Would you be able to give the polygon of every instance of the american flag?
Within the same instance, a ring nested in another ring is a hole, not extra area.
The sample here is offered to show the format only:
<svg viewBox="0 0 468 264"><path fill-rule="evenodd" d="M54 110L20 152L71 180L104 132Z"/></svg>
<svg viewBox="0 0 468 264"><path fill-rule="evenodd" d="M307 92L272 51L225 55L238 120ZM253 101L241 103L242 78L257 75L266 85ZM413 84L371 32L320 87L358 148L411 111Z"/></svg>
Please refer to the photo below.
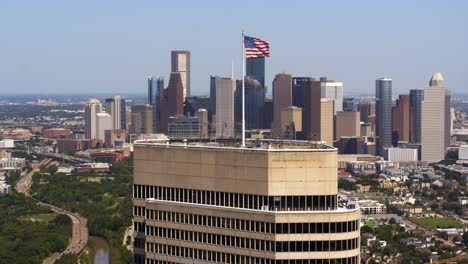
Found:
<svg viewBox="0 0 468 264"><path fill-rule="evenodd" d="M244 36L244 42L246 58L259 57L269 57L270 52L269 51L269 44L267 41L252 37L246 36Z"/></svg>

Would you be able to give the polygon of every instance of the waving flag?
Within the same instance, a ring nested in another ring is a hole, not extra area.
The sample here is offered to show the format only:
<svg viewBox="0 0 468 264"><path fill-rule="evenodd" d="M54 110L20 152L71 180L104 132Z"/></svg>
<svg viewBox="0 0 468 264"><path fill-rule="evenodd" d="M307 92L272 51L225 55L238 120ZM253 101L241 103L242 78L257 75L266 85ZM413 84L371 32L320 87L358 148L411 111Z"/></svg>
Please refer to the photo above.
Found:
<svg viewBox="0 0 468 264"><path fill-rule="evenodd" d="M244 42L245 52L246 58L259 57L269 57L269 44L267 41L252 37L246 36L244 36Z"/></svg>

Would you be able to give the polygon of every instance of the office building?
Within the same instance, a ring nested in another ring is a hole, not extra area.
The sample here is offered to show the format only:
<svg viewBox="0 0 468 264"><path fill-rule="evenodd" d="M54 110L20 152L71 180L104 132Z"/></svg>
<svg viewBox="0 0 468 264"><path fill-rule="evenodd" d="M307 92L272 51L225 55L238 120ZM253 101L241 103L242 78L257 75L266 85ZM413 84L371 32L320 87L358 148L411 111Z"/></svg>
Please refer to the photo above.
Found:
<svg viewBox="0 0 468 264"><path fill-rule="evenodd" d="M418 160L418 149L408 148L390 147L392 148L386 148L385 150L385 154L384 156L387 161L392 162L417 162Z"/></svg>
<svg viewBox="0 0 468 264"><path fill-rule="evenodd" d="M209 118L211 123L213 121L212 118L213 115L216 115L216 102L217 90L216 92L217 87L216 84L217 80L221 79L221 77L214 75L210 75L210 106L208 110L210 111L212 116L210 117Z"/></svg>
<svg viewBox="0 0 468 264"><path fill-rule="evenodd" d="M106 113L108 113L112 118L113 128L111 129L125 129L126 119L125 111L126 111L125 99L124 99L117 95L111 98L107 98L105 101L106 105Z"/></svg>
<svg viewBox="0 0 468 264"><path fill-rule="evenodd" d="M205 138L207 138L207 129L203 132L203 124L201 124L199 116L192 116L188 117L184 116L169 116L168 132L168 136L173 139L175 138L182 139L195 139L202 138L203 134L205 135Z"/></svg>
<svg viewBox="0 0 468 264"><path fill-rule="evenodd" d="M152 105L153 111L153 130L154 132L158 132L158 123L160 122L161 100L161 94L164 88L164 78L162 77L148 77L148 104Z"/></svg>
<svg viewBox="0 0 468 264"><path fill-rule="evenodd" d="M421 122L421 157L423 161L439 161L444 159L446 149L448 146L450 134L449 129L450 113L450 107L445 105L450 103L450 96L447 89L446 91L444 79L440 73L434 73L430 81L429 87L424 88L424 97L421 110L422 115Z"/></svg>
<svg viewBox="0 0 468 264"><path fill-rule="evenodd" d="M359 264L360 246L360 208L349 209L338 207L337 153L335 149L322 144L300 141L285 141L247 140L247 148L239 148L238 142L227 141L223 143L177 142L165 143L137 142L134 147L133 219L135 232L134 255L135 263L258 263L270 264L277 263L318 263Z"/></svg>
<svg viewBox="0 0 468 264"><path fill-rule="evenodd" d="M308 83L310 79L310 77L293 77L292 82L292 105L301 108L303 107L303 100L304 92L306 88L309 84Z"/></svg>
<svg viewBox="0 0 468 264"><path fill-rule="evenodd" d="M96 139L101 140L99 141L104 142L105 138L105 131L108 130L112 130L113 128L113 121L112 116L107 113L102 112L96 114Z"/></svg>
<svg viewBox="0 0 468 264"><path fill-rule="evenodd" d="M375 133L377 141L377 155L383 156L384 152L383 153L384 148L391 147L392 145L392 80L387 78L381 78L376 80L376 133Z"/></svg>
<svg viewBox="0 0 468 264"><path fill-rule="evenodd" d="M360 124L361 128L361 132L360 133L362 137L372 137L372 131L371 124L367 123L362 123Z"/></svg>
<svg viewBox="0 0 468 264"><path fill-rule="evenodd" d="M424 99L424 89L411 89L410 92L410 141L413 143L421 143L421 120L422 112L421 114L422 106L422 102Z"/></svg>
<svg viewBox="0 0 468 264"><path fill-rule="evenodd" d="M357 110L358 106L358 99L354 98L344 98L343 100L343 104L342 111L359 111Z"/></svg>
<svg viewBox="0 0 468 264"><path fill-rule="evenodd" d="M113 129L111 130L105 130L105 134L104 147L109 148L119 148L123 146L125 142L126 138L126 134L125 129Z"/></svg>
<svg viewBox="0 0 468 264"><path fill-rule="evenodd" d="M284 73L280 73L275 76L272 84L273 90L273 121L271 127L271 134L273 138L281 137L282 133L281 109L286 108L292 105L292 75Z"/></svg>
<svg viewBox="0 0 468 264"><path fill-rule="evenodd" d="M329 100L321 98L321 90L320 81L310 78L304 90L303 105L302 111L303 133L304 139L315 141L324 141L328 144L333 144L333 126L334 120L333 116L334 102Z"/></svg>
<svg viewBox="0 0 468 264"><path fill-rule="evenodd" d="M357 111L361 112L360 113L360 118L361 122L367 123L368 121L369 116L374 116L375 114L375 103L373 102L362 102L357 105Z"/></svg>
<svg viewBox="0 0 468 264"><path fill-rule="evenodd" d="M97 118L97 113L100 113L102 110L102 106L98 99L90 99L87 103L85 107L85 126L84 130L86 139L96 139L97 137L97 130L96 126Z"/></svg>
<svg viewBox="0 0 468 264"><path fill-rule="evenodd" d="M199 125L199 138L201 139L205 139L209 138L209 130L208 113L207 109L198 109L195 115L198 119Z"/></svg>
<svg viewBox="0 0 468 264"><path fill-rule="evenodd" d="M352 136L343 136L338 139L338 140L334 142L334 146L338 149L338 154L363 154L364 152L364 144L361 138L360 137Z"/></svg>
<svg viewBox="0 0 468 264"><path fill-rule="evenodd" d="M131 107L131 126L130 133L133 134L152 134L153 124L152 125L153 120L152 115L152 106L148 104L136 104Z"/></svg>
<svg viewBox="0 0 468 264"><path fill-rule="evenodd" d="M334 107L334 114L335 116L337 111L343 111L343 83L341 82L336 82L333 80L327 77L322 77L320 78L321 88L321 97L333 101Z"/></svg>
<svg viewBox="0 0 468 264"><path fill-rule="evenodd" d="M359 137L361 136L360 113L355 111L349 112L338 111L337 113L336 111L336 140L338 140L342 137Z"/></svg>
<svg viewBox="0 0 468 264"><path fill-rule="evenodd" d="M216 80L215 88L216 86L216 108L215 122L216 138L232 138L235 136L234 123L234 98L236 90L236 80L229 78L220 78Z"/></svg>
<svg viewBox="0 0 468 264"><path fill-rule="evenodd" d="M264 116L265 90L264 86L261 85L260 82L249 76L245 76L245 116L246 128L247 130L264 128ZM236 82L235 103L235 122L240 125L242 121L242 81Z"/></svg>
<svg viewBox="0 0 468 264"><path fill-rule="evenodd" d="M181 74L177 72L171 74L169 81L168 88L164 89L161 95L161 107L160 116L159 133L167 134L168 128L169 117L174 116L183 116L184 112L183 82L182 81Z"/></svg>
<svg viewBox="0 0 468 264"><path fill-rule="evenodd" d="M190 97L186 97L184 104L184 115L189 116L195 116L196 112L200 109L206 109L208 114L209 119L212 113L209 109L210 109L211 105L211 98L204 96L192 96ZM211 123L211 118L210 120Z"/></svg>
<svg viewBox="0 0 468 264"><path fill-rule="evenodd" d="M265 87L265 58L263 57L255 57L251 58L247 58L246 61L246 76L249 76L258 81L262 87Z"/></svg>
<svg viewBox="0 0 468 264"><path fill-rule="evenodd" d="M289 106L281 109L281 138L294 140L302 138L302 109L294 106Z"/></svg>
<svg viewBox="0 0 468 264"><path fill-rule="evenodd" d="M273 100L270 98L265 98L264 105L264 109L263 124L262 128L266 129L270 129L271 132L271 127L273 120Z"/></svg>
<svg viewBox="0 0 468 264"><path fill-rule="evenodd" d="M410 95L400 95L396 102L396 105L392 109L392 141L394 147L401 141L406 142L410 142Z"/></svg>
<svg viewBox="0 0 468 264"><path fill-rule="evenodd" d="M177 72L180 73L180 77L182 82L183 90L183 98L182 102L185 101L186 96L191 96L190 77L190 51L184 51L179 50L175 51L171 51L171 72L173 73Z"/></svg>

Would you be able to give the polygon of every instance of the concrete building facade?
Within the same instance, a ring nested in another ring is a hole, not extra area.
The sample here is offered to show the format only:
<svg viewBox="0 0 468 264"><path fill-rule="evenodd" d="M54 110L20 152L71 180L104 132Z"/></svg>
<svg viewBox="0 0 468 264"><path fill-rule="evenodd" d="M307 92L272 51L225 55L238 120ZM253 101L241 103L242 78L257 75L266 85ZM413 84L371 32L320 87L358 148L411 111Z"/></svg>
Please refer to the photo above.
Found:
<svg viewBox="0 0 468 264"><path fill-rule="evenodd" d="M190 51L182 50L171 51L171 72L176 72L180 73L180 77L182 82L183 90L183 100L184 102L186 97L191 96L191 87L190 82L191 84L190 78L191 74L190 65Z"/></svg>
<svg viewBox="0 0 468 264"><path fill-rule="evenodd" d="M360 209L337 208L337 156L336 149L318 143L299 141L248 141L248 148L239 148L229 142L219 145L196 143L152 143L148 141L138 141L134 149L134 181L133 192L135 240L134 247L135 263L262 263L266 264L311 263L359 264L360 246ZM254 147L259 144L264 147Z"/></svg>
<svg viewBox="0 0 468 264"><path fill-rule="evenodd" d="M321 97L333 101L334 105L333 113L336 115L336 112L341 111L343 111L343 83L341 82L336 82L333 80L326 77L322 77L320 78L321 88Z"/></svg>
<svg viewBox="0 0 468 264"><path fill-rule="evenodd" d="M396 102L396 105L392 109L392 143L395 147L399 141L408 142L410 141L410 95L400 95Z"/></svg>
<svg viewBox="0 0 468 264"><path fill-rule="evenodd" d="M273 137L281 137L282 133L281 109L288 107L292 105L292 75L284 73L280 73L275 76L272 84L273 90L273 121L271 127L271 132Z"/></svg>
<svg viewBox="0 0 468 264"><path fill-rule="evenodd" d="M85 107L85 128L84 130L86 139L96 139L97 137L97 130L96 126L97 118L97 113L103 112L102 111L102 106L99 100L95 99L90 99L87 103Z"/></svg>
<svg viewBox="0 0 468 264"><path fill-rule="evenodd" d="M106 113L107 113L112 116L112 121L113 125L112 129L125 129L126 118L125 111L125 100L120 96L118 95L111 98L107 98L105 101L106 105Z"/></svg>
<svg viewBox="0 0 468 264"><path fill-rule="evenodd" d="M232 138L235 136L234 123L235 122L234 115L234 100L236 88L236 80L229 78L219 78L215 81L216 97L216 108L215 122L216 138Z"/></svg>
<svg viewBox="0 0 468 264"><path fill-rule="evenodd" d="M360 112L355 111L349 112L345 112L340 111L336 112L336 140L338 140L342 137L359 137L361 136L360 113Z"/></svg>
<svg viewBox="0 0 468 264"><path fill-rule="evenodd" d="M152 112L152 106L148 104L136 104L131 107L131 126L130 133L133 134L151 134L153 130L152 131L153 127L152 121L153 123Z"/></svg>
<svg viewBox="0 0 468 264"><path fill-rule="evenodd" d="M107 113L97 113L96 122L96 139L100 140L100 141L104 142L105 138L105 131L113 129L113 123L112 116Z"/></svg>

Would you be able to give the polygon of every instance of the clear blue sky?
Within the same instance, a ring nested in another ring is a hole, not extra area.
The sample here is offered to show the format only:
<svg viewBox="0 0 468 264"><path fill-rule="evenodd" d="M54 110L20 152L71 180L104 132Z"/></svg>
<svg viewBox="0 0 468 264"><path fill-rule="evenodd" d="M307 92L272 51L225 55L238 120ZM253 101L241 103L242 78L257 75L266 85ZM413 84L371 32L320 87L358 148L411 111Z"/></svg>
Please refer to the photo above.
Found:
<svg viewBox="0 0 468 264"><path fill-rule="evenodd" d="M441 71L448 86L454 92L468 92L468 1L292 1L175 1L55 0L1 0L0 7L0 93L110 93L146 93L146 76L168 76L170 71L170 51L174 49L189 49L192 53L192 90L194 94L209 94L209 74L229 76L231 72L231 61L234 60L236 78L241 76L241 29L246 30L247 34L270 41L271 55L266 64L266 81L270 89L274 74L283 71L298 76L329 76L344 82L345 92L360 93L374 93L374 79L385 76L394 80L394 93L406 93L409 89L426 86L433 71Z"/></svg>

